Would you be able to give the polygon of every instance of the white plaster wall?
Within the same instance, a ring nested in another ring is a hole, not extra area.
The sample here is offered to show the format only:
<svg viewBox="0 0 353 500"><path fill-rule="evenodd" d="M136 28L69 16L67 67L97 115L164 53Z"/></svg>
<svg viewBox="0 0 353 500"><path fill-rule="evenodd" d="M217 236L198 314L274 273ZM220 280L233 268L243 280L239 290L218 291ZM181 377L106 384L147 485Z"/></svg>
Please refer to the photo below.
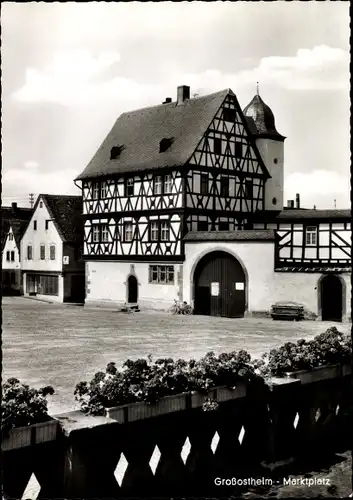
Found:
<svg viewBox="0 0 353 500"><path fill-rule="evenodd" d="M145 263L147 262L86 261L86 305L108 306L112 306L124 304L127 300L127 279L131 272L131 264L134 264L134 273L138 281L138 302L141 307L145 307L157 309L165 309L171 306L174 299L178 299L178 274L182 265L162 262ZM173 285L159 284L153 284L149 283L149 265L174 265L175 279Z"/></svg>
<svg viewBox="0 0 353 500"><path fill-rule="evenodd" d="M24 271L30 270L41 271L55 271L62 272L63 243L60 237L53 222L49 222L48 230L45 230L45 221L51 218L43 202L43 208L40 207L40 203L38 203L35 213L33 214L29 224L21 240L21 269ZM33 260L27 260L27 245L31 244L33 248ZM50 260L50 245L55 244L56 248L56 256L55 260ZM40 245L45 244L45 260L40 260ZM36 219L37 223L37 230L33 230L33 223Z"/></svg>
<svg viewBox="0 0 353 500"><path fill-rule="evenodd" d="M20 268L20 264L19 251L12 233L12 228L10 227L5 244L2 256L2 269L5 270L19 270ZM8 252L14 251L15 255L14 254L15 260L13 261L7 261L6 259L6 255L8 251L10 251ZM10 233L11 234L13 239L11 241L9 238Z"/></svg>
<svg viewBox="0 0 353 500"><path fill-rule="evenodd" d="M186 257L183 268L183 299L192 304L192 286L194 273L197 264L202 257L211 251L225 251L236 257L243 266L248 279L246 296L247 300L246 310L250 312L268 310L273 302L271 295L272 284L274 280L274 242L194 242L185 244L185 255Z"/></svg>
<svg viewBox="0 0 353 500"><path fill-rule="evenodd" d="M302 303L306 309L316 314L320 317L320 306L318 296L319 280L323 275L320 273L295 273L277 272L272 284L271 293L275 301L292 301ZM351 316L351 278L349 273L340 274L346 283L346 299L345 310L346 312L344 320L350 320Z"/></svg>

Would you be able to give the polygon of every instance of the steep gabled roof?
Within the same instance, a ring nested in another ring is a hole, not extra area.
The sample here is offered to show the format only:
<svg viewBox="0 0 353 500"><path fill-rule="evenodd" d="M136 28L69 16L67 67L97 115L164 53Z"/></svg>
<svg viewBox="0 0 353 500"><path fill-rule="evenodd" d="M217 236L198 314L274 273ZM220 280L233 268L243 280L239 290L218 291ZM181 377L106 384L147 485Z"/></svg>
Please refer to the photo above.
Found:
<svg viewBox="0 0 353 500"><path fill-rule="evenodd" d="M53 195L44 194L39 195L34 209L36 208L40 199L42 198L54 223L63 241L67 243L72 243L78 245L82 245L83 237L83 228L82 213L83 209L82 198L81 196L62 195Z"/></svg>
<svg viewBox="0 0 353 500"><path fill-rule="evenodd" d="M19 247L19 243L22 236L33 213L33 209L29 208L16 207L15 208L11 207L1 207L1 251L3 250L10 227L11 225L17 247Z"/></svg>
<svg viewBox="0 0 353 500"><path fill-rule="evenodd" d="M224 100L229 93L234 95L230 88L222 91L194 99L189 99L178 105L174 102L123 113L118 119L98 150L83 172L78 176L76 180L113 174L125 173L167 167L178 167L187 163ZM158 152L160 141L165 138L173 139L169 148L163 153ZM116 160L110 160L111 149L117 146L125 146Z"/></svg>

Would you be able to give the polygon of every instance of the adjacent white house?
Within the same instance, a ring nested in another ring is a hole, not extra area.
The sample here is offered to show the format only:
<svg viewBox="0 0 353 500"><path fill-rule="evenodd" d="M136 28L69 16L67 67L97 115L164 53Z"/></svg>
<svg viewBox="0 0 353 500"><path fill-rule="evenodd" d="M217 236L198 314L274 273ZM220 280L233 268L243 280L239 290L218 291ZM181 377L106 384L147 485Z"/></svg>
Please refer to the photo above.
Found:
<svg viewBox="0 0 353 500"><path fill-rule="evenodd" d="M83 302L85 285L84 262L82 258L83 227L81 218L82 210L82 198L78 196L50 195L40 194L37 200L30 220L21 240L21 268L23 280L23 287L24 295L60 302Z"/></svg>
<svg viewBox="0 0 353 500"><path fill-rule="evenodd" d="M2 260L2 292L4 295L9 294L22 294L22 284L20 264L20 241L23 233L27 225L32 213L32 209L17 207L17 203L13 203L11 207L1 207L1 238Z"/></svg>

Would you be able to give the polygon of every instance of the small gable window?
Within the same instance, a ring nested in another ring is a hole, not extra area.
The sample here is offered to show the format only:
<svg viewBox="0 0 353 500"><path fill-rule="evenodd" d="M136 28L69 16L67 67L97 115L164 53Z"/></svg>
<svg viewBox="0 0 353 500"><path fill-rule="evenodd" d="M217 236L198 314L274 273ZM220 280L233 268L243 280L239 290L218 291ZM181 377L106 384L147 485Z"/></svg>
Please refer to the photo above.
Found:
<svg viewBox="0 0 353 500"><path fill-rule="evenodd" d="M117 145L119 146L114 146L111 148L110 155L110 159L113 160L117 159L120 155L125 146L122 145Z"/></svg>
<svg viewBox="0 0 353 500"><path fill-rule="evenodd" d="M160 142L159 148L159 152L162 153L168 150L172 143L173 142L173 138L163 138Z"/></svg>
<svg viewBox="0 0 353 500"><path fill-rule="evenodd" d="M223 117L225 121L233 123L236 121L236 113L235 109L225 108L223 110Z"/></svg>
<svg viewBox="0 0 353 500"><path fill-rule="evenodd" d="M35 219L33 222L33 229L36 230L37 230L37 222Z"/></svg>
<svg viewBox="0 0 353 500"><path fill-rule="evenodd" d="M39 204L40 208L44 207L43 206L43 202L41 200Z"/></svg>
<svg viewBox="0 0 353 500"><path fill-rule="evenodd" d="M234 147L234 156L237 158L241 158L242 156L242 143L240 142L235 142Z"/></svg>
<svg viewBox="0 0 353 500"><path fill-rule="evenodd" d="M49 226L49 220L46 220L45 223L45 230L48 230Z"/></svg>
<svg viewBox="0 0 353 500"><path fill-rule="evenodd" d="M9 233L8 237L10 242L11 241L13 240L13 233Z"/></svg>
<svg viewBox="0 0 353 500"><path fill-rule="evenodd" d="M217 156L218 155L222 154L222 140L219 138L214 138L214 152Z"/></svg>
<svg viewBox="0 0 353 500"><path fill-rule="evenodd" d="M208 195L209 193L209 181L208 174L201 174L200 179L200 191L201 195Z"/></svg>

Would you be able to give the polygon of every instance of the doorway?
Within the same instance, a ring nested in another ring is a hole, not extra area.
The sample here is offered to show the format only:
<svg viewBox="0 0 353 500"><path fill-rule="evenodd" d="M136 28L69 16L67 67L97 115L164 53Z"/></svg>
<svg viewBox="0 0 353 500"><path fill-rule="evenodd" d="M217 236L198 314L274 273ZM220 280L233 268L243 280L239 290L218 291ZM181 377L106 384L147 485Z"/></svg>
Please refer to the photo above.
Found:
<svg viewBox="0 0 353 500"><path fill-rule="evenodd" d="M137 304L138 300L138 282L136 276L132 275L131 274L128 278L127 282L128 290L128 303L131 304Z"/></svg>
<svg viewBox="0 0 353 500"><path fill-rule="evenodd" d="M195 299L194 303L195 314L228 317L244 317L246 299L246 280L244 271L238 260L226 252L216 251L208 254L200 260L196 268L194 278Z"/></svg>
<svg viewBox="0 0 353 500"><path fill-rule="evenodd" d="M320 285L321 297L321 301L322 321L333 321L340 322L342 321L343 299L343 287L340 278L332 274L328 274L322 278Z"/></svg>

